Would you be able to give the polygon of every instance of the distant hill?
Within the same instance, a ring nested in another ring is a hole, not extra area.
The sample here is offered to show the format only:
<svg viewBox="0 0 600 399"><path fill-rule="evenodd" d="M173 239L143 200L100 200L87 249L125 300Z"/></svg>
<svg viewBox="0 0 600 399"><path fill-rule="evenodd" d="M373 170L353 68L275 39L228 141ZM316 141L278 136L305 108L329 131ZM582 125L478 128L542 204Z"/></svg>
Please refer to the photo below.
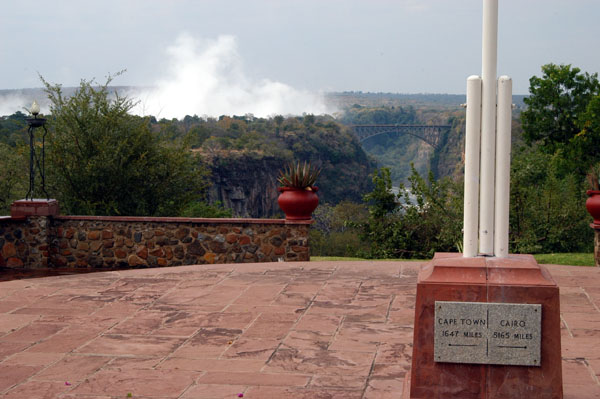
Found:
<svg viewBox="0 0 600 399"><path fill-rule="evenodd" d="M332 108L342 111L355 105L369 107L396 106L421 108L454 109L467 101L464 94L429 94L373 93L357 91L347 91L345 92L331 92L325 94L326 103ZM43 88L25 88L13 90L0 90L0 116L10 115L29 107L35 98L44 113L49 109L49 102ZM114 86L110 87L121 94L138 92L141 87L127 86ZM513 95L513 103L519 108L523 108L525 95ZM74 87L63 87L64 94L68 96L78 88ZM200 110L197 115L203 115Z"/></svg>
<svg viewBox="0 0 600 399"><path fill-rule="evenodd" d="M367 176L374 166L375 159L378 166L385 166L391 169L394 183L406 182L412 163L422 175L430 170L437 176L462 176L464 135L464 120L465 110L460 106L466 102L465 94L431 94L371 93L348 91L327 93L324 98L330 107L338 110L330 122L343 125L364 124L451 124L453 129L444 133L439 148L434 149L424 142L411 136L382 135L359 144L350 141L349 129L340 130L338 125L339 134L353 146L361 147L370 157L370 161L361 160L360 165L365 169L360 178L359 189L346 196L336 192L328 193L332 186L323 186L323 193L333 204L343 199L359 200L363 190L369 182ZM18 90L0 90L0 117L13 114L17 111L25 112L23 108L28 108L34 99L40 104L43 113L48 113L49 105L46 94L42 88L29 88ZM520 140L520 126L518 114L525 106L523 100L526 95L513 95L513 103L517 106L513 115L513 138ZM315 150L309 154L302 154L301 159L319 159L326 152L327 146ZM122 94L139 92L140 87L115 86L111 88ZM289 145L287 149L298 155L306 144L301 140L304 144ZM270 137L277 128L271 126L259 132L259 136ZM229 137L226 133L216 134L215 126L204 126L211 132L206 136ZM271 157L265 155L266 162L272 158L279 163L284 163L289 157ZM8 134L4 142L14 142L20 135ZM225 195L217 196L215 191L215 198L232 207ZM213 173L225 176L226 167L219 169L215 165ZM73 87L63 87L65 96L69 95L77 88ZM227 175L228 185L233 185L234 178ZM253 122L248 131L255 131L257 124ZM187 117L182 120L186 126L185 131L192 129L185 121ZM262 158L255 164L264 166ZM326 131L331 130L331 126L320 128ZM265 209L261 216L273 211ZM302 137L305 129L298 128ZM224 157L230 162L235 157ZM267 121L266 125L272 125L273 121ZM325 127L327 121L321 121ZM327 172L323 176L327 181ZM239 210L240 214L248 211ZM277 142L283 137L277 137Z"/></svg>
<svg viewBox="0 0 600 399"><path fill-rule="evenodd" d="M326 101L331 105L335 106L340 109L350 108L354 105L358 105L366 107L397 106L412 106L416 108L429 107L450 109L458 107L466 102L466 95L462 94L430 94L426 93L414 94L388 93L379 93L347 91L348 92L334 92L326 94ZM519 108L524 107L523 99L528 95L521 95L513 94L513 103Z"/></svg>

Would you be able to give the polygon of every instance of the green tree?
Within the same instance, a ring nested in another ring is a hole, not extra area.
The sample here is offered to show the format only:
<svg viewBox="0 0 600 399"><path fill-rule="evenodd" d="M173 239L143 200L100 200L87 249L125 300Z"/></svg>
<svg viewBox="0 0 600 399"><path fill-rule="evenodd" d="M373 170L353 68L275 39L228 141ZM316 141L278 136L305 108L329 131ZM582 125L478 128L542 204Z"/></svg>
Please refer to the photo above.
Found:
<svg viewBox="0 0 600 399"><path fill-rule="evenodd" d="M28 126L26 120L28 116L18 110L12 115L0 118L0 142L14 146L28 142L27 130Z"/></svg>
<svg viewBox="0 0 600 399"><path fill-rule="evenodd" d="M343 201L334 206L326 205L320 205L313 214L314 224L310 231L311 249L311 255L322 256L346 256L350 257L363 256L368 252L368 247L364 241L360 239L360 227L368 218L368 212L366 206L362 204L353 203L348 201Z"/></svg>
<svg viewBox="0 0 600 399"><path fill-rule="evenodd" d="M533 76L530 80L530 97L523 100L529 108L522 112L523 136L529 147L518 151L513 158L511 172L511 190L510 239L512 251L533 253L583 251L591 250L592 232L588 225L590 220L585 210L584 177L590 166L598 162L600 158L600 84L597 74L590 74L570 65L549 64L542 66L543 77Z"/></svg>
<svg viewBox="0 0 600 399"><path fill-rule="evenodd" d="M373 174L372 179L374 187L373 191L365 195L364 198L365 202L369 205L369 212L374 219L381 219L396 210L398 205L395 194L392 191L391 173L389 168L383 168L376 170Z"/></svg>
<svg viewBox="0 0 600 399"><path fill-rule="evenodd" d="M435 252L455 251L461 240L462 214L462 184L447 178L436 180L431 171L425 180L412 166L412 173L409 178L410 190L400 186L400 194L396 197L391 191L391 180L389 170L384 168L373 175L374 191L364 197L369 204L370 216L368 222L364 224L362 237L370 243L370 258L415 258L432 257Z"/></svg>
<svg viewBox="0 0 600 399"><path fill-rule="evenodd" d="M596 163L600 160L600 93L590 99L584 112L578 117L578 124L581 130L571 139L569 156L579 165L579 171L583 173L587 172L587 168Z"/></svg>
<svg viewBox="0 0 600 399"><path fill-rule="evenodd" d="M598 146L592 147L581 146L582 142L577 137L582 131L586 123L585 115L592 100L600 94L600 85L597 74L584 73L578 68L567 65L546 64L542 67L543 77L533 76L530 80L530 97L523 99L528 108L521 114L524 140L529 144L538 143L541 150L549 154L559 152L564 160L563 170L577 169L579 173L584 173L589 165L590 160L600 155L600 150ZM600 143L600 132L589 130L585 141L596 144Z"/></svg>
<svg viewBox="0 0 600 399"><path fill-rule="evenodd" d="M79 87L71 97L64 97L61 85L53 85L42 79L51 103L51 113L48 146L49 175L53 194L60 200L62 209L75 214L112 215L178 215L189 203L202 199L206 186L206 172L201 168L184 141L166 142L159 133L152 133L148 119L135 116L128 113L135 104L131 99L110 92L108 85L113 81L109 75L105 84L96 86L94 81L82 80Z"/></svg>
<svg viewBox="0 0 600 399"><path fill-rule="evenodd" d="M28 150L25 146L12 147L4 143L0 143L0 213L5 215L10 213L10 206L12 202L18 199L24 198L27 192L28 176L27 160Z"/></svg>
<svg viewBox="0 0 600 399"><path fill-rule="evenodd" d="M214 204L209 204L205 202L193 202L183 209L180 216L186 217L190 217L213 218L229 218L233 217L232 210L224 207L219 201Z"/></svg>
<svg viewBox="0 0 600 399"><path fill-rule="evenodd" d="M524 148L517 152L513 158L511 168L510 227L510 237L511 251L517 253L583 252L592 250L593 230L588 227L591 219L585 208L585 196L580 177L577 173L562 174L558 171L561 160L557 154L547 154L534 148Z"/></svg>

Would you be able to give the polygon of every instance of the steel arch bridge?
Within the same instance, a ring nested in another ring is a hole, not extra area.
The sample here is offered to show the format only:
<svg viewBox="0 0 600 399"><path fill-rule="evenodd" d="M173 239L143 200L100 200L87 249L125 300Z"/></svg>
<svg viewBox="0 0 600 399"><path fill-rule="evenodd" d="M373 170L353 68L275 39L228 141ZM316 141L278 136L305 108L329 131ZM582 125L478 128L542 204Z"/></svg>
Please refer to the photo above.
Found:
<svg viewBox="0 0 600 399"><path fill-rule="evenodd" d="M402 134L408 134L418 138L430 145L435 149L439 148L440 139L443 132L451 129L451 125L411 125L389 124L370 124L368 125L351 125L351 127L361 142L373 137L380 135L393 133Z"/></svg>

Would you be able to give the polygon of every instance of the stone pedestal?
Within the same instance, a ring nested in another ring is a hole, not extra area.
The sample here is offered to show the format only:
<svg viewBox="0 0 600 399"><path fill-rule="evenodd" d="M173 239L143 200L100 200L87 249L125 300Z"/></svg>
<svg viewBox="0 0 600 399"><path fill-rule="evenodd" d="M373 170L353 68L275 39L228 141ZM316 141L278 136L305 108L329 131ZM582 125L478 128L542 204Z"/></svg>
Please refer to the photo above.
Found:
<svg viewBox="0 0 600 399"><path fill-rule="evenodd" d="M413 352L411 373L406 377L403 398L420 399L450 398L471 399L542 398L562 399L562 382L559 291L558 287L546 269L538 265L532 255L512 255L507 258L484 257L463 258L461 254L438 253L431 262L423 267L418 277L415 314ZM540 366L529 366L436 362L434 358L435 301L528 304L540 304L542 309L541 326Z"/></svg>
<svg viewBox="0 0 600 399"><path fill-rule="evenodd" d="M13 202L11 206L11 218L24 218L30 216L57 216L59 213L59 207L57 199L36 199L28 200L24 199Z"/></svg>

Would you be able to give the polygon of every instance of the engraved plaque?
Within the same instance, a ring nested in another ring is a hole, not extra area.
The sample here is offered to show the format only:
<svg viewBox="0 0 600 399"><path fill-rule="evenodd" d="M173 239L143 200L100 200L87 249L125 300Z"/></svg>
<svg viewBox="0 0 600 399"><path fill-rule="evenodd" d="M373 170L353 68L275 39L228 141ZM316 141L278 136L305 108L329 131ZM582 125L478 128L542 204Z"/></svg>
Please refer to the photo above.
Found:
<svg viewBox="0 0 600 399"><path fill-rule="evenodd" d="M434 335L434 360L438 362L540 366L541 324L541 304L518 304L467 302L453 302L435 301Z"/></svg>

